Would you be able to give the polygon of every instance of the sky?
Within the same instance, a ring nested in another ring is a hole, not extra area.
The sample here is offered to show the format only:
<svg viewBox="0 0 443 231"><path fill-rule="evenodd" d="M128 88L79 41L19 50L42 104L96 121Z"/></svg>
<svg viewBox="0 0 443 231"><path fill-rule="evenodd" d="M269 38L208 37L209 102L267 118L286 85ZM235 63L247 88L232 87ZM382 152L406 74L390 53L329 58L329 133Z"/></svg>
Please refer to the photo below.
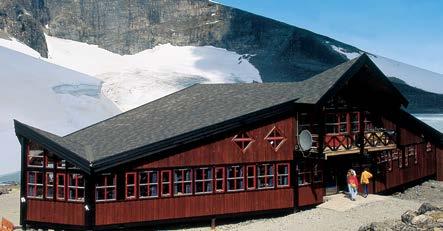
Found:
<svg viewBox="0 0 443 231"><path fill-rule="evenodd" d="M344 0L307 0L303 1L295 0L217 0L217 2L244 10L280 21L318 33L357 47L362 50L390 58L439 73L443 74L443 1L437 0L420 1L416 0L376 0L366 1Z"/></svg>

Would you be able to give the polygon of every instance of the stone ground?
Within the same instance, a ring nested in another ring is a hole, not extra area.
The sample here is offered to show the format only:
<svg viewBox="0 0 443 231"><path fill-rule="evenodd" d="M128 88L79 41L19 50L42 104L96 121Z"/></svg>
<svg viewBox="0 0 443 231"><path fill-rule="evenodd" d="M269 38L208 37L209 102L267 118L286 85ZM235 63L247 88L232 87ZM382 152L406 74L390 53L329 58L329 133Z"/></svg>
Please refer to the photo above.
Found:
<svg viewBox="0 0 443 231"><path fill-rule="evenodd" d="M275 217L269 217L239 221L230 221L230 223L222 223L217 225L217 230L321 230L358 230L362 225L366 225L375 222L380 222L399 219L404 212L408 210L417 210L423 202L428 202L441 206L443 205L443 182L439 182L431 180L417 186L408 189L401 193L397 193L391 196L370 195L366 198L358 196L356 201L350 201L344 194L340 194L329 196L325 198L326 202L314 208L301 211L287 215ZM0 216L4 216L16 224L18 224L19 216L19 192L18 188L14 188L9 194L0 195ZM192 231L203 230L210 230L209 222L200 226L194 224L191 226L180 226L179 230L188 230Z"/></svg>

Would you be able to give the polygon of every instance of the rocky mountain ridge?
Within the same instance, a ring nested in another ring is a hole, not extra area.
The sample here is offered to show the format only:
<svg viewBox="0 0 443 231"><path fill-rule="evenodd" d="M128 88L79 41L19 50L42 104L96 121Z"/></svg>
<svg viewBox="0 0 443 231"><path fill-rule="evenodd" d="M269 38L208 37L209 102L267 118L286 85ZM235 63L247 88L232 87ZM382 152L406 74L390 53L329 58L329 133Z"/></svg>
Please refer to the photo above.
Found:
<svg viewBox="0 0 443 231"><path fill-rule="evenodd" d="M43 0L8 0L0 3L0 26L13 36L39 52L43 57L47 57L47 48L43 33L53 36L98 45L103 48L118 54L134 54L157 45L169 43L180 46L186 45L203 46L208 45L227 49L242 54L254 55L250 58L251 63L258 68L264 81L296 81L304 79L347 60L343 55L336 52L330 46L334 45L347 49L351 52L359 51L358 49L318 34L277 21L223 5L204 0L150 1L83 0L75 1Z"/></svg>
<svg viewBox="0 0 443 231"><path fill-rule="evenodd" d="M5 0L0 3L0 30L23 42L37 51L44 57L48 57L48 49L44 34L60 38L68 39L90 44L95 44L102 48L122 55L133 54L167 43L178 46L212 46L226 49L247 56L249 62L257 68L264 83L265 82L298 81L303 80L348 60L346 53L355 54L364 52L357 48L316 33L261 16L206 0L184 0L164 1L148 0L144 1L122 0ZM412 103L407 109L416 112L428 111L443 112L443 108L426 108L416 103L427 101L419 94L411 93L400 89ZM437 102L443 102L443 97L440 93L434 97Z"/></svg>

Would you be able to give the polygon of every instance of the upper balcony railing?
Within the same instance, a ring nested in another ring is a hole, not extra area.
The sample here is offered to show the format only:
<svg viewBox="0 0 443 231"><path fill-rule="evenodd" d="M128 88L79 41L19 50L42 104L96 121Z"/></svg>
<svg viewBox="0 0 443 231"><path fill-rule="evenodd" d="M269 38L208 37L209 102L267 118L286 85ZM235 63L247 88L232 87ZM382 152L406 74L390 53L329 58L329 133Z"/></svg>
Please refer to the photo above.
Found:
<svg viewBox="0 0 443 231"><path fill-rule="evenodd" d="M380 124L374 125L370 117L366 113L362 119L359 112L341 112L337 113L327 113L326 115L324 129L323 145L320 147L320 139L318 131L322 129L318 124L299 124L299 129L308 129L311 131L313 139L313 145L311 150L315 152L322 151L329 156L345 154L359 153L362 149L368 151L392 149L396 148L396 140L397 140L395 131L384 128Z"/></svg>

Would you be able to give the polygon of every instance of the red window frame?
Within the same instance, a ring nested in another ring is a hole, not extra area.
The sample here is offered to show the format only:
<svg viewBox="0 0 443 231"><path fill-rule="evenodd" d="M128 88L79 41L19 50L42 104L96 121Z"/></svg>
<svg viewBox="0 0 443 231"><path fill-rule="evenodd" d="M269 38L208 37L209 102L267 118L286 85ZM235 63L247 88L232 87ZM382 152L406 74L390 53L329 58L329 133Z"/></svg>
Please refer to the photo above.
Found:
<svg viewBox="0 0 443 231"><path fill-rule="evenodd" d="M257 167L257 188L260 189L266 189L275 188L275 168L274 164L270 164L267 163L263 164L259 164ZM263 177L265 186L263 187L260 186L260 179ZM263 167L264 167L264 175L260 175L260 168ZM269 171L268 167L271 167L273 172L271 175L269 172ZM270 185L269 181L272 181L272 185ZM268 179L272 177L272 180Z"/></svg>
<svg viewBox="0 0 443 231"><path fill-rule="evenodd" d="M43 172L35 171L28 171L27 178L27 194L26 194L28 198L41 199L43 199L44 194L43 190L44 186L44 183ZM38 175L41 175L41 179L42 181L40 184L38 181ZM38 188L41 187L41 196L38 196L37 193L39 192ZM34 181L32 182L30 181L31 175L34 175ZM30 193L30 192L32 192L31 196Z"/></svg>
<svg viewBox="0 0 443 231"><path fill-rule="evenodd" d="M62 159L63 160L60 160L56 161L56 168L59 169L66 169L66 161Z"/></svg>
<svg viewBox="0 0 443 231"><path fill-rule="evenodd" d="M144 171L139 173L139 178L138 183L139 181L139 187L138 194L139 198L152 198L159 197L160 193L160 189L161 187L159 186L160 176L159 172L155 170L147 170L149 171ZM140 188L143 186L145 186L147 191L147 196L142 196L141 193L142 190ZM156 186L156 195L152 196L150 189L151 189L151 186ZM151 181L151 176L155 173L157 174L156 181L156 182ZM145 182L142 182L142 179L141 174L146 174L146 178L147 178Z"/></svg>
<svg viewBox="0 0 443 231"><path fill-rule="evenodd" d="M84 175L77 173L69 173L67 179L68 177L67 189L68 187L68 197L68 201L84 202L85 190L85 182ZM71 190L75 191L74 192L74 196L72 198L71 195ZM81 177L82 178L83 182L82 186L79 182ZM83 191L83 197L80 197L80 193L78 192ZM71 183L73 180L75 184L71 185Z"/></svg>
<svg viewBox="0 0 443 231"><path fill-rule="evenodd" d="M48 169L54 169L55 165L55 161L54 156L49 156L47 153L45 156L45 162L44 160L45 166L45 168Z"/></svg>
<svg viewBox="0 0 443 231"><path fill-rule="evenodd" d="M191 168L185 168L181 169L174 169L174 175L173 186L174 196L179 196L192 195L193 193L193 172ZM180 171L182 178L181 180L177 180L176 174ZM181 187L182 191L175 191L176 185L181 185ZM189 184L190 186L190 192L186 192L186 185ZM190 175L189 180L186 179L186 173L189 173Z"/></svg>
<svg viewBox="0 0 443 231"><path fill-rule="evenodd" d="M283 135L283 134L275 125L271 130L266 136L265 139L272 147L274 151L278 151L279 148L285 143L286 139Z"/></svg>
<svg viewBox="0 0 443 231"><path fill-rule="evenodd" d="M280 164L276 164L276 170L277 180L276 178L277 183L278 184L276 184L278 188L290 187L290 164L288 163L278 163ZM284 184L280 184L280 178L283 177L287 177L287 184L283 185ZM287 167L287 173L281 174L279 172L280 167L283 167Z"/></svg>
<svg viewBox="0 0 443 231"><path fill-rule="evenodd" d="M242 165L234 165L232 166L228 166L226 170L227 174L229 174L229 168L233 168L234 169L233 174L234 175L230 177L227 175L226 179L228 183L226 184L228 185L227 190L228 192L239 191L243 191L245 188L245 179L244 166ZM229 181L232 180L233 180L234 184L234 189L230 189L229 186ZM242 187L237 187L239 181L243 181ZM240 171L241 169L243 171ZM239 173L240 172L240 174L236 174Z"/></svg>
<svg viewBox="0 0 443 231"><path fill-rule="evenodd" d="M214 176L215 184L214 191L217 193L221 193L225 191L226 179L225 171L225 167L215 167L215 171ZM217 178L218 174L217 174L221 169L222 174L222 178ZM222 188L220 189L219 190L218 185L217 183L221 181L222 183Z"/></svg>
<svg viewBox="0 0 443 231"><path fill-rule="evenodd" d="M257 188L256 185L256 166L254 165L250 165L246 166L246 179L247 177L246 184L246 189L249 190L253 190ZM250 180L252 180L252 185L250 184ZM252 169L252 170L250 173L250 169ZM252 171L252 175L251 177L251 173Z"/></svg>
<svg viewBox="0 0 443 231"><path fill-rule="evenodd" d="M26 146L27 150L26 149L27 157L27 165L28 167L37 168L43 168L45 165L45 154L43 148L38 145L41 149L37 156L37 154L31 154L31 150L32 151L30 146L32 145L30 144ZM36 158L41 159L41 165L32 165L31 162L32 158ZM35 145L37 145L36 143ZM35 150L37 150L36 148Z"/></svg>
<svg viewBox="0 0 443 231"><path fill-rule="evenodd" d="M56 176L56 199L59 200L63 201L66 200L66 174L64 173L57 173ZM64 193L62 195L64 196L60 197L59 196L59 192L60 192ZM61 186L60 179L63 179L63 183ZM61 177L63 178L60 178Z"/></svg>
<svg viewBox="0 0 443 231"><path fill-rule="evenodd" d="M214 191L213 182L214 177L213 176L213 168L209 167L202 167L194 169L194 183L195 187L194 190L195 194L206 194L211 193ZM202 184L202 190L201 192L197 191L197 185L200 181ZM201 172L202 179L197 179L198 173L198 171L202 171ZM208 177L206 173L208 172L208 169L211 175ZM207 187L209 185L210 185L210 189L209 191Z"/></svg>
<svg viewBox="0 0 443 231"><path fill-rule="evenodd" d="M160 176L161 174L161 180L160 178L161 185L161 189L160 193L161 197L171 197L172 195L172 186L171 188L172 182L172 170L162 170ZM164 177L162 176L167 173L169 175L168 180L168 182L164 182ZM165 184L168 188L168 192L167 194L163 193L163 189L165 188Z"/></svg>
<svg viewBox="0 0 443 231"><path fill-rule="evenodd" d="M355 133L360 131L360 112L349 112L349 130L351 133ZM355 121L352 120L352 115L355 114L356 114L357 120ZM357 124L356 125L357 130L353 130L352 127L353 124Z"/></svg>
<svg viewBox="0 0 443 231"><path fill-rule="evenodd" d="M246 132L241 132L233 137L232 142L236 144L236 145L244 154L246 151L251 145L255 140Z"/></svg>
<svg viewBox="0 0 443 231"><path fill-rule="evenodd" d="M96 194L96 202L115 201L117 197L117 175L115 174L105 173L107 174L102 174L98 176L100 177L104 177L104 183L105 184L101 185L96 184L95 190ZM98 194L98 190L104 190L104 199L97 199ZM108 198L108 192L109 190L114 191L114 198ZM110 184L110 182L108 182L108 176L111 176L113 182L112 183L114 184Z"/></svg>
<svg viewBox="0 0 443 231"><path fill-rule="evenodd" d="M125 198L129 200L136 199L137 199L137 173L135 172L127 172L125 175ZM133 190L133 194L132 196L128 195L128 192L131 187ZM129 184L129 177L130 177L134 178L132 180L133 184ZM148 180L149 182L149 179Z"/></svg>
<svg viewBox="0 0 443 231"><path fill-rule="evenodd" d="M45 198L48 199L53 199L54 197L55 192L54 188L56 181L55 177L53 172L46 172L45 175L45 184L46 182L45 189L46 187L45 194ZM52 184L50 184L49 177L49 175L52 175ZM49 196L49 192L51 188L52 194L52 196Z"/></svg>

